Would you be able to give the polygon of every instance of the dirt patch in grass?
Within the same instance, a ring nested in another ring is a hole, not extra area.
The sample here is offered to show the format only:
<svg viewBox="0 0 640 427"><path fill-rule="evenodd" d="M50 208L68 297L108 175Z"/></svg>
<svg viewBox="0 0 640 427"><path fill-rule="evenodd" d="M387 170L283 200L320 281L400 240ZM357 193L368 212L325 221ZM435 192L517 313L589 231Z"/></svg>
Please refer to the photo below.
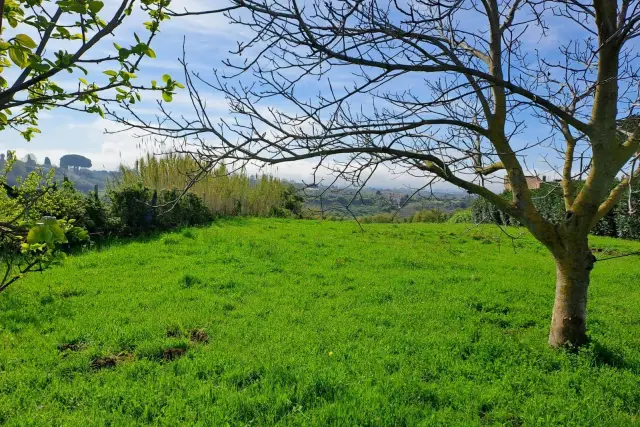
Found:
<svg viewBox="0 0 640 427"><path fill-rule="evenodd" d="M181 328L176 326L177 327L171 327L167 329L166 333L166 337L168 337L179 338L183 336L183 332L182 332Z"/></svg>
<svg viewBox="0 0 640 427"><path fill-rule="evenodd" d="M206 343L209 341L209 337L205 330L201 329L192 329L189 333L189 337L191 342L198 343Z"/></svg>
<svg viewBox="0 0 640 427"><path fill-rule="evenodd" d="M181 347L171 347L169 348L165 348L163 351L162 357L164 361L172 361L177 359L185 355L186 353L186 349Z"/></svg>
<svg viewBox="0 0 640 427"><path fill-rule="evenodd" d="M62 353L63 352L73 352L82 351L86 349L87 348L87 344L83 342L71 342L73 343L68 343L62 344L58 346L58 351Z"/></svg>
<svg viewBox="0 0 640 427"><path fill-rule="evenodd" d="M122 352L116 355L109 355L92 359L90 363L90 367L94 370L98 370L112 368L121 363L127 361L132 360L134 356L130 353L126 352Z"/></svg>

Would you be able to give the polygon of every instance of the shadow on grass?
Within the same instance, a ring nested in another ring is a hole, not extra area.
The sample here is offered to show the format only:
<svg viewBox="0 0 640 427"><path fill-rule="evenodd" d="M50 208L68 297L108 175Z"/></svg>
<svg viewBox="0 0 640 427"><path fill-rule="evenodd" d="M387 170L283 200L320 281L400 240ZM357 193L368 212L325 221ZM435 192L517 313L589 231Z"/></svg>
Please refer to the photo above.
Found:
<svg viewBox="0 0 640 427"><path fill-rule="evenodd" d="M583 360L588 361L590 365L597 367L608 367L617 369L628 370L640 374L640 365L629 363L619 351L596 340L591 340L580 348L570 347L564 348L567 353Z"/></svg>
<svg viewBox="0 0 640 427"><path fill-rule="evenodd" d="M248 218L242 217L220 217L207 224L201 225L194 225L178 227L171 229L164 229L158 230L150 229L137 234L122 236L101 236L92 237L92 246L88 249L75 249L68 252L71 256L87 252L98 250L98 251L126 245L133 243L151 243L159 240L168 234L177 233L183 233L187 230L191 230L206 229L212 227L223 228L226 226L244 226L249 224Z"/></svg>
<svg viewBox="0 0 640 427"><path fill-rule="evenodd" d="M587 351L589 352L596 366L607 366L622 369L630 369L636 371L639 367L630 365L624 358L623 356L613 349L608 347L597 341L591 341Z"/></svg>

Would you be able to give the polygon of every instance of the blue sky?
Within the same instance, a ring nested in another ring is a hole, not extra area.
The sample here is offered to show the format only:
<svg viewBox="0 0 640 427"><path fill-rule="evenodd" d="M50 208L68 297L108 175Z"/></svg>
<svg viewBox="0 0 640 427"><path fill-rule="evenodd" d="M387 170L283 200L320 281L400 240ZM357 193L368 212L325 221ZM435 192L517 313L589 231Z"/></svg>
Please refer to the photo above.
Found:
<svg viewBox="0 0 640 427"><path fill-rule="evenodd" d="M141 155L148 151L157 152L158 148L145 145L131 133L105 134L105 129L112 131L118 130L119 126L96 116L60 110L45 113L41 117L42 134L30 142L25 142L17 133L3 132L0 142L0 150L15 149L20 157L33 152L41 162L47 155L55 165L61 156L68 153L81 154L91 158L95 169L115 169L122 163L130 165ZM138 75L141 82L148 82L153 79L159 80L163 74L168 73L178 80L182 80L182 70L177 59L181 56L183 37L186 37L188 60L191 68L205 75L215 68L223 68L222 60L229 56L228 51L234 48L237 40L248 37L242 28L229 25L224 17L211 15L176 19L166 22L159 36L154 42L153 47L157 55L156 59L146 59ZM541 40L537 29L532 28L523 35L523 39L530 48L534 47L549 58L557 56L557 46L555 42L575 35L570 27L552 25L549 36ZM310 181L312 161L264 169L268 172L284 178ZM142 33L141 24L143 16L136 15L117 31L115 37L100 45L97 49L112 50L114 41L124 45L131 40L134 31ZM403 176L399 177L381 169L370 182L371 186L388 187L416 186L421 184L421 180ZM222 95L209 90L205 90L210 112L215 117L226 117L226 104ZM191 11L225 4L224 0L173 0L175 10L188 7ZM190 104L185 92L175 97L169 108L174 112L190 115ZM548 173L548 168L541 160L540 151L533 150L527 161L529 168L541 174ZM516 138L515 145L525 144L536 139L536 123L530 122L530 129ZM139 105L139 111L145 114L154 114L155 106L153 96L147 93L144 104ZM310 85L303 87L302 95L311 97L321 89L321 82L318 86ZM340 80L349 81L351 77L345 69L345 73L333 74L331 78L334 83ZM74 85L79 75L66 75L60 83ZM413 77L401 83L411 86L421 84L421 78ZM95 79L101 78L99 73Z"/></svg>

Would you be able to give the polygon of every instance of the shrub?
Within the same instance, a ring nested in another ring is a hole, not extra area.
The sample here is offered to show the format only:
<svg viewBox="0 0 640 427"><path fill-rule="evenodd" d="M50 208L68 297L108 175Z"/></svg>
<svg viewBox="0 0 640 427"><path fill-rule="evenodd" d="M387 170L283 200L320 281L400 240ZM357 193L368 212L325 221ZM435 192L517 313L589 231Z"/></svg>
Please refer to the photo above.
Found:
<svg viewBox="0 0 640 427"><path fill-rule="evenodd" d="M83 222L88 231L92 233L100 233L109 232L111 228L109 214L104 202L96 192L86 196L85 203L85 210Z"/></svg>
<svg viewBox="0 0 640 427"><path fill-rule="evenodd" d="M616 208L613 208L604 218L598 222L592 230L591 233L595 235L601 236L605 236L614 237L618 236L618 230ZM635 238L628 236L627 234L627 238ZM640 237L634 237L639 239Z"/></svg>
<svg viewBox="0 0 640 427"><path fill-rule="evenodd" d="M634 188L634 193L631 199L631 206L629 206L629 194L627 189L619 202L614 209L614 215L613 219L615 224L616 234L619 237L629 239L640 240L640 200L637 199L640 197L640 185Z"/></svg>
<svg viewBox="0 0 640 427"><path fill-rule="evenodd" d="M36 220L45 216L50 216L66 220L75 220L78 226L85 227L86 197L76 190L72 182L65 179L61 185L57 185L40 198L30 211L30 218Z"/></svg>
<svg viewBox="0 0 640 427"><path fill-rule="evenodd" d="M304 204L304 200L302 196L301 197L298 190L293 184L283 184L284 187L281 195L282 207L276 209L272 216L285 217L293 216L297 218L301 218Z"/></svg>
<svg viewBox="0 0 640 427"><path fill-rule="evenodd" d="M90 241L89 233L87 229L77 226L74 219L66 220L62 219L57 221L65 236L66 241L59 245L60 249L68 253L74 250L77 250L81 248L85 248Z"/></svg>
<svg viewBox="0 0 640 427"><path fill-rule="evenodd" d="M429 209L427 210L421 210L414 213L408 221L408 222L419 223L443 223L447 221L449 217L447 213L438 209Z"/></svg>
<svg viewBox="0 0 640 427"><path fill-rule="evenodd" d="M175 189L154 192L140 184L124 185L108 189L107 196L110 201L111 214L115 219L111 224L119 233L132 235L152 230L165 230L183 226L207 224L212 218L212 216L200 197L189 192L181 197L181 192Z"/></svg>
<svg viewBox="0 0 640 427"><path fill-rule="evenodd" d="M74 220L58 219L42 214L42 212L58 211L67 213L72 205L68 203L57 206L54 201L61 200L67 201L67 197L74 197L73 192L61 193L54 182L52 173L44 174L41 169L35 170L19 181L17 186L12 187L7 184L7 176L13 165L13 158L6 162L0 174L0 220L3 224L0 231L0 293L29 272L35 270L42 271L51 265L64 260L64 250L88 241L88 233L82 228L74 225Z"/></svg>
<svg viewBox="0 0 640 427"><path fill-rule="evenodd" d="M472 209L465 209L463 210L459 210L454 213L450 217L447 222L455 224L470 223L474 222L473 221Z"/></svg>
<svg viewBox="0 0 640 427"><path fill-rule="evenodd" d="M107 192L107 197L110 202L110 214L117 219L110 221L110 226L116 228L117 233L128 234L136 234L151 229L153 221L153 210L150 206L151 198L150 190L140 184L135 185L127 185L110 188Z"/></svg>
<svg viewBox="0 0 640 427"><path fill-rule="evenodd" d="M610 212L593 227L592 234L597 235L640 240L640 203L637 196L640 196L640 184L633 188L637 195L632 198L631 212L628 203L628 189L614 209ZM561 188L556 184L549 183L543 185L538 190L533 190L532 195L534 203L544 217L553 222L557 223L563 220L565 213L564 200ZM520 225L517 221L499 210L492 204L484 199L478 198L472 203L472 218L474 223L493 223L501 225ZM510 192L505 192L501 196L508 200L512 197Z"/></svg>
<svg viewBox="0 0 640 427"><path fill-rule="evenodd" d="M501 211L491 203L482 198L476 198L472 204L472 215L473 223L478 224L483 224L492 223L502 225L509 225L516 226L520 225L518 221L507 214ZM511 196L511 192L506 192L501 195L508 200Z"/></svg>
<svg viewBox="0 0 640 427"><path fill-rule="evenodd" d="M169 229L184 226L205 224L211 221L212 215L204 204L201 198L192 193L188 193L180 197L181 193L175 189L170 190L163 190L158 195L158 207L153 217L155 226L161 229Z"/></svg>

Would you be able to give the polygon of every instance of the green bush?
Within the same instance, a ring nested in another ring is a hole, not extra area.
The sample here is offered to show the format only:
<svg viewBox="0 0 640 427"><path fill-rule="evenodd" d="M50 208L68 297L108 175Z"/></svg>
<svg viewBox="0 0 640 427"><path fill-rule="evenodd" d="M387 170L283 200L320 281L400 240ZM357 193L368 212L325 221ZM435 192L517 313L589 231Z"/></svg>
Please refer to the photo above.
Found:
<svg viewBox="0 0 640 427"><path fill-rule="evenodd" d="M84 206L84 215L81 221L84 226L90 233L97 234L101 234L109 231L109 214L106 205L97 192L91 192L87 195L85 195Z"/></svg>
<svg viewBox="0 0 640 427"><path fill-rule="evenodd" d="M72 185L66 185L61 189L55 184L52 173L45 174L42 169L36 169L18 181L17 185L11 187L7 182L7 176L15 163L11 160L4 163L0 171L0 233L0 293L30 271L43 271L51 265L61 262L69 249L85 244L88 239L88 232L83 228L75 225L75 219L67 218L73 214L82 212L81 200L77 200L80 206L74 206L72 201L75 196ZM52 214L66 217L57 220Z"/></svg>
<svg viewBox="0 0 640 427"><path fill-rule="evenodd" d="M297 188L291 184L283 184L284 188L281 195L282 207L274 207L272 210L271 216L280 217L290 217L301 218L304 204L304 200L302 196L301 197Z"/></svg>
<svg viewBox="0 0 640 427"><path fill-rule="evenodd" d="M206 224L212 220L212 216L200 197L192 193L188 193L180 197L181 193L175 189L170 190L163 190L158 195L158 207L155 211L153 217L153 225L161 229L169 229L184 226Z"/></svg>
<svg viewBox="0 0 640 427"><path fill-rule="evenodd" d="M597 223L591 231L592 235L615 237L624 237L624 236L618 236L617 215L615 209L609 212L604 218ZM627 235L626 238L634 238Z"/></svg>
<svg viewBox="0 0 640 427"><path fill-rule="evenodd" d="M110 202L110 214L113 218L110 222L110 227L114 227L117 234L137 234L151 229L153 221L153 210L150 206L151 198L150 190L139 184L110 188L107 192L107 197Z"/></svg>
<svg viewBox="0 0 640 427"><path fill-rule="evenodd" d="M447 222L449 223L456 224L473 223L473 215L471 209L462 209L464 210L459 210L454 213L450 217Z"/></svg>
<svg viewBox="0 0 640 427"><path fill-rule="evenodd" d="M40 198L30 211L30 217L33 219L38 219L44 216L50 216L66 220L75 220L78 226L85 227L86 197L76 190L72 182L65 179L61 185L58 185Z"/></svg>
<svg viewBox="0 0 640 427"><path fill-rule="evenodd" d="M640 184L633 190L638 195L632 198L632 208L630 213L628 202L628 189L615 208L596 224L592 231L594 235L606 236L640 240L640 204L638 200ZM539 189L532 191L533 203L545 218L555 223L562 221L565 216L565 210L563 194L559 185L550 183L542 185ZM482 198L477 198L472 205L472 219L474 223L493 223L501 225L510 225L519 226L519 222L501 211L491 203ZM507 200L512 200L511 192L505 192L501 195ZM576 193L581 187L577 186Z"/></svg>
<svg viewBox="0 0 640 427"><path fill-rule="evenodd" d="M444 223L449 219L449 215L445 212L437 209L429 209L427 210L421 210L414 213L408 220L408 222L417 223Z"/></svg>
<svg viewBox="0 0 640 427"><path fill-rule="evenodd" d="M82 227L76 225L76 221L73 219L66 220L64 219L56 220L64 233L66 240L67 241L59 245L60 249L67 253L84 248L90 243L90 239L88 230Z"/></svg>
<svg viewBox="0 0 640 427"><path fill-rule="evenodd" d="M153 230L165 230L185 226L207 224L212 218L210 212L199 197L191 193L187 193L181 197L181 192L175 189L154 192L138 183L137 185L125 185L109 189L106 196L110 202L110 211L112 218L110 226L116 229L116 233L131 235Z"/></svg>
<svg viewBox="0 0 640 427"><path fill-rule="evenodd" d="M622 238L640 240L640 200L637 199L640 197L640 186L636 186L633 196L631 199L631 206L629 206L629 194L627 189L621 200L614 209L613 215L617 236Z"/></svg>
<svg viewBox="0 0 640 427"><path fill-rule="evenodd" d="M472 204L472 221L476 224L488 224L492 223L500 225L507 225L520 226L519 222L514 218L498 209L495 205L482 198L476 198ZM511 197L511 192L506 192L501 195L508 201Z"/></svg>

